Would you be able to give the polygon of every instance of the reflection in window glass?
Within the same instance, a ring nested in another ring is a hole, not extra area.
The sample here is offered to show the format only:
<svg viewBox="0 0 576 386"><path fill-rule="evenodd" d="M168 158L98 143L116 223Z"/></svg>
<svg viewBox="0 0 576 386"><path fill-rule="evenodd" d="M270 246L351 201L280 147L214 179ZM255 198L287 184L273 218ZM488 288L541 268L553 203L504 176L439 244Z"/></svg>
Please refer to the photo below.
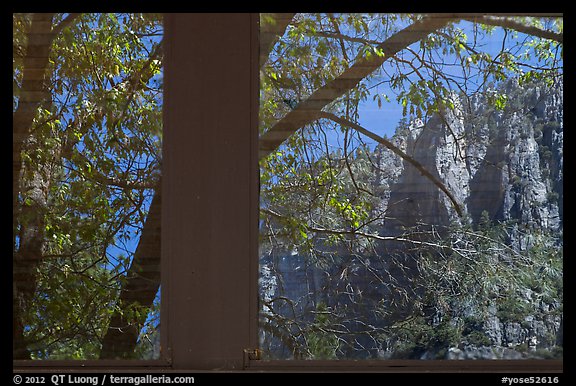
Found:
<svg viewBox="0 0 576 386"><path fill-rule="evenodd" d="M261 14L260 167L260 345L267 359L539 359L562 358L563 304L563 101L562 18L480 17L468 20L435 18L424 15L342 14Z"/></svg>
<svg viewBox="0 0 576 386"><path fill-rule="evenodd" d="M13 359L153 359L159 357L160 215L159 183L161 158L162 60L161 42L163 29L160 16L155 14L13 14L14 55L13 59L14 167L13 235Z"/></svg>

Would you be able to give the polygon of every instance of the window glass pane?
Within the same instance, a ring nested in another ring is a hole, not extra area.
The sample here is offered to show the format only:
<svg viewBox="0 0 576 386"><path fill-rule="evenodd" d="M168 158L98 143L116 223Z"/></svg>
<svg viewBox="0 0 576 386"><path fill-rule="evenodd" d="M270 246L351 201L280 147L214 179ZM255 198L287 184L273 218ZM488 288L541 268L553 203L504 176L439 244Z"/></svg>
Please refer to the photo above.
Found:
<svg viewBox="0 0 576 386"><path fill-rule="evenodd" d="M261 14L260 165L260 214L259 339L266 359L562 359L563 339L563 91L562 18L489 16L454 20L443 16L383 14Z"/></svg>
<svg viewBox="0 0 576 386"><path fill-rule="evenodd" d="M160 198L159 193L162 128L162 22L159 14L13 14L14 55L13 60L14 169L13 230L13 359L159 359L160 293Z"/></svg>

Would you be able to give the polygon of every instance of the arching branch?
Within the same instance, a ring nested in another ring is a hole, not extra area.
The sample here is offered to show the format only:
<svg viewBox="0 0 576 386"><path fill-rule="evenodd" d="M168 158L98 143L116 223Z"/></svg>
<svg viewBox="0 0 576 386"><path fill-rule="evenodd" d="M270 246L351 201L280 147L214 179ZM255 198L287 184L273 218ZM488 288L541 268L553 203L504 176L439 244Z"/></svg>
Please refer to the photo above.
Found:
<svg viewBox="0 0 576 386"><path fill-rule="evenodd" d="M81 13L69 13L59 24L53 27L52 32L55 36L61 32L61 31L67 27L72 24L73 21L81 15Z"/></svg>
<svg viewBox="0 0 576 386"><path fill-rule="evenodd" d="M260 43L259 66L261 69L268 59L275 44L281 36L285 33L286 29L294 17L295 13L264 13L260 15L262 19L260 27Z"/></svg>
<svg viewBox="0 0 576 386"><path fill-rule="evenodd" d="M261 136L259 142L259 159L263 159L276 149L289 137L300 128L316 120L324 107L358 85L360 81L380 67L386 60L411 44L423 39L431 33L458 19L450 14L436 14L427 16L398 32L376 47L385 55L358 59L354 64L334 79L315 91L309 98L301 102L282 119Z"/></svg>
<svg viewBox="0 0 576 386"><path fill-rule="evenodd" d="M509 17L486 15L482 15L484 16L466 17L462 19L475 23L478 23L486 25L495 26L515 30L515 31L542 38L552 40L563 44L563 34L552 31L539 28L535 26L527 25L519 22Z"/></svg>
<svg viewBox="0 0 576 386"><path fill-rule="evenodd" d="M349 120L339 117L334 114L327 112L320 112L319 117L331 120L340 124L351 128L361 133L383 145L390 150L415 167L422 175L428 179L443 192L444 192L452 204L454 208L460 217L463 215L462 210L460 205L452 194L441 181L437 178L420 163L397 147L391 142L380 136Z"/></svg>

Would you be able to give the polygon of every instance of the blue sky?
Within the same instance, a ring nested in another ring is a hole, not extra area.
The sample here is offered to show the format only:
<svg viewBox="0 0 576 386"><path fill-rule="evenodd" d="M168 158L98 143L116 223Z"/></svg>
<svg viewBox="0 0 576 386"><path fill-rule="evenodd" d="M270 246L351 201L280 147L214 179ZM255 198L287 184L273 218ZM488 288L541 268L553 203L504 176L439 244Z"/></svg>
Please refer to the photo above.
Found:
<svg viewBox="0 0 576 386"><path fill-rule="evenodd" d="M367 129L381 136L386 136L391 137L394 133L399 121L404 118L401 103L397 102L395 92L388 86L385 81L371 90L371 94L366 101L360 103L358 123ZM502 28L496 28L491 35L487 36L480 41L476 42L476 49L489 54L494 58L502 49L502 43L504 36L504 32ZM513 51L520 50L514 46L525 39L533 39L529 36L521 33L517 33L517 39L511 40L512 33L510 31L506 37L508 43L505 48ZM473 35L472 23L465 21L456 24L456 26L462 29L471 40ZM382 98L382 104L380 108L377 102L372 97L376 93L383 93L389 96L389 103ZM455 67L447 67L447 75L452 76L461 76L461 68ZM338 138L337 134L333 134L328 136L334 146L338 146ZM450 63L456 60L456 56L453 54L445 55L445 62ZM540 64L537 59L532 58L526 62L532 65L536 65ZM419 43L415 43L409 47L418 52L419 47ZM365 142L369 144L375 145L374 141L368 138L364 137ZM390 68L390 62L386 61L382 68ZM386 80L384 76L377 81Z"/></svg>

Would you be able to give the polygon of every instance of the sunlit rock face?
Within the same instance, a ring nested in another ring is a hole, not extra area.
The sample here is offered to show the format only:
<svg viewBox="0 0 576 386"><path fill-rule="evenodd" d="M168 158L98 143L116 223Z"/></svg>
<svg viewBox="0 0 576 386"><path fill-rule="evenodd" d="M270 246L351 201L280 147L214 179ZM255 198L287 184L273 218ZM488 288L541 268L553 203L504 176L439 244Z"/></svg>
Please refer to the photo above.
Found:
<svg viewBox="0 0 576 386"><path fill-rule="evenodd" d="M409 231L422 232L415 239L424 242L431 241L430 236L440 237L456 222L467 222L476 229L483 220L514 223L504 242L516 251L527 251L533 246L533 239L526 236L527 231L547 231L558 235L558 248L562 248L563 206L563 85L552 88L535 85L520 86L511 79L500 91L508 94L508 104L501 110L489 104L490 91L472 98L453 97L454 109L428 118L401 124L391 141L425 168L449 190L464 216L458 216L452 201L414 166L382 147L376 147L373 156L379 166L368 182L379 199L373 211L385 213L384 219L372 223L369 231L384 237L400 236ZM309 258L293 250L267 249L261 255L261 297L267 302L280 298L285 300L268 302L261 312L271 318L276 314L292 318L302 315L303 325L314 323L314 309L322 303L347 315L340 328L352 333L342 336L341 354L353 358L396 358L398 353L363 332L367 326L384 331L390 326L415 314L414 300L423 300L418 281L420 249L401 241L375 241L376 251L352 253L340 251L334 265L318 267ZM505 359L540 358L562 342L562 324L561 299L543 299L536 290L526 288L517 299L537 311L515 319L490 306L484 316L467 327L470 342L449 347L431 347L409 357L424 359ZM283 339L263 329L261 339L271 355L280 358L292 357L294 350ZM420 312L432 326L441 326L443 314L423 308ZM476 310L477 305L459 304L463 314L459 324ZM416 253L406 253L411 247Z"/></svg>
<svg viewBox="0 0 576 386"><path fill-rule="evenodd" d="M512 80L504 87L509 101L502 111L488 105L486 94L467 100L456 100L455 110L431 117L424 125L411 124L399 131L405 151L445 184L465 213L469 215L474 223L479 223L482 212L486 211L492 220L517 220L527 226L558 230L562 228L563 166L563 87L561 83L552 91L539 86L521 87ZM388 232L395 233L396 229L419 224L448 225L455 215L453 205L444 194L412 165L405 163L402 172L392 188L387 201L391 220L384 226ZM386 167L387 159L382 157L382 168Z"/></svg>

